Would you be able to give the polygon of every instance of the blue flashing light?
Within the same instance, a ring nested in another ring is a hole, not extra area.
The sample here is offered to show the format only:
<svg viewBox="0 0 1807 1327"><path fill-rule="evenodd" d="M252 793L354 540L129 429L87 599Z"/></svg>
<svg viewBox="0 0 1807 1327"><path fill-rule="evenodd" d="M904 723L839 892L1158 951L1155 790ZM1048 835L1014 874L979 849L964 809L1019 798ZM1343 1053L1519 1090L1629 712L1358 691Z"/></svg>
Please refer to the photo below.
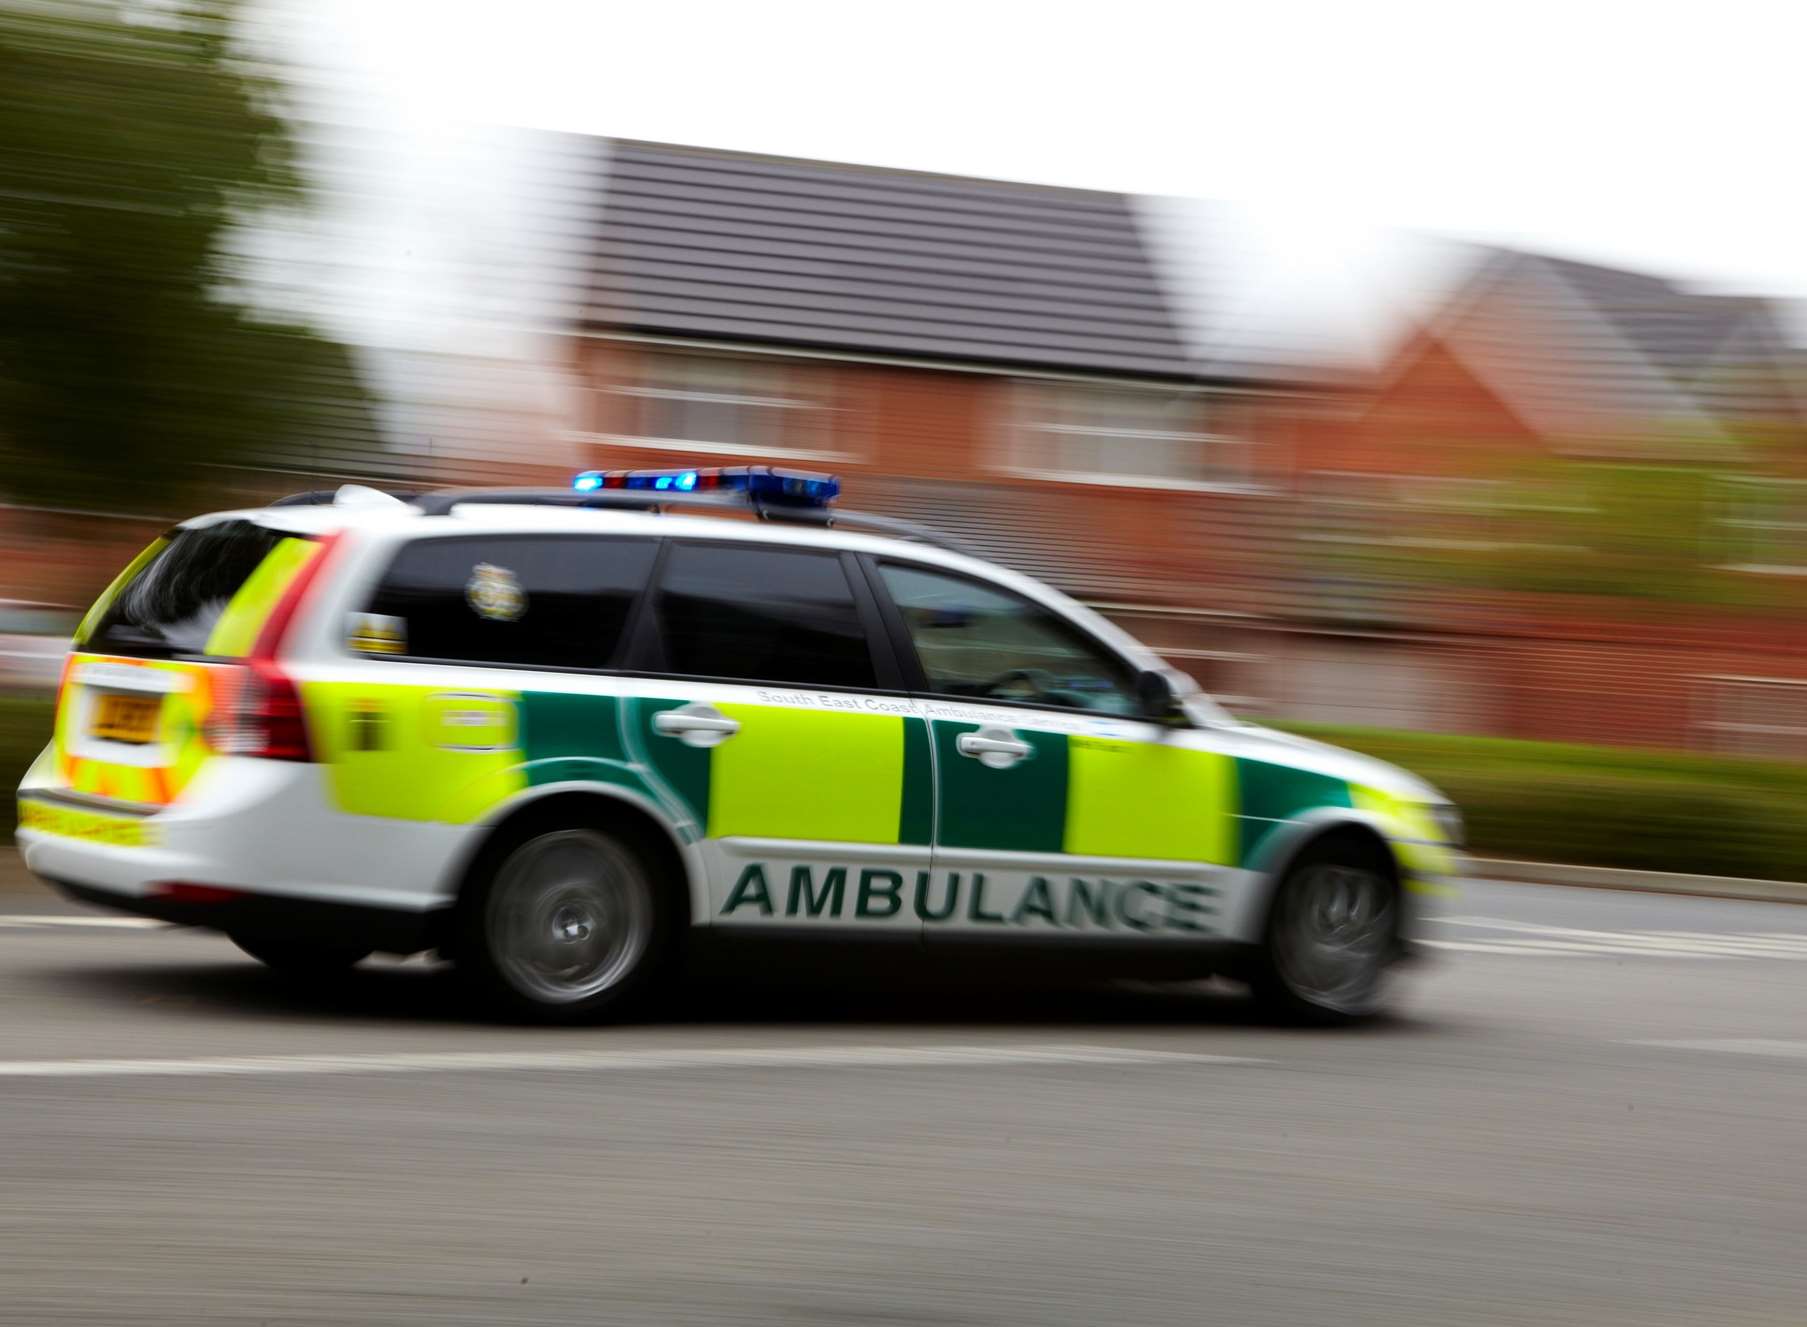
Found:
<svg viewBox="0 0 1807 1327"><path fill-rule="evenodd" d="M572 487L577 491L626 490L691 493L700 491L744 494L750 500L776 505L814 507L825 506L839 496L840 482L835 476L776 469L765 465L674 470L632 470L586 471L575 476Z"/></svg>

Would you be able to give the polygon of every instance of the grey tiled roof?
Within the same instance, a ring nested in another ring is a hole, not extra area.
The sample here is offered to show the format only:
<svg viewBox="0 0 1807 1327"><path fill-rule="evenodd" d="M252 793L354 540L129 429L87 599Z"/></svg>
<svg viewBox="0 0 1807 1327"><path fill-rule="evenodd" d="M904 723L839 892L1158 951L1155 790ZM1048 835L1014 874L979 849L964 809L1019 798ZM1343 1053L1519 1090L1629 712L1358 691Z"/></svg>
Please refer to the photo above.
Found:
<svg viewBox="0 0 1807 1327"><path fill-rule="evenodd" d="M1772 318L1767 300L1748 297L1709 295L1687 292L1663 278L1546 256L1537 260L1575 287L1655 364L1683 380L1696 376L1748 324Z"/></svg>
<svg viewBox="0 0 1807 1327"><path fill-rule="evenodd" d="M946 361L1167 377L1196 377L1197 369L1175 328L1129 196L618 140L608 142L588 324L651 334L817 348Z"/></svg>
<svg viewBox="0 0 1807 1327"><path fill-rule="evenodd" d="M1794 408L1776 393L1776 374L1787 345L1775 307L1764 299L1694 293L1662 277L1517 250L1485 249L1461 293L1448 306L1441 333L1478 354L1505 395L1532 423L1553 434L1608 431L1628 425L1700 432Z"/></svg>

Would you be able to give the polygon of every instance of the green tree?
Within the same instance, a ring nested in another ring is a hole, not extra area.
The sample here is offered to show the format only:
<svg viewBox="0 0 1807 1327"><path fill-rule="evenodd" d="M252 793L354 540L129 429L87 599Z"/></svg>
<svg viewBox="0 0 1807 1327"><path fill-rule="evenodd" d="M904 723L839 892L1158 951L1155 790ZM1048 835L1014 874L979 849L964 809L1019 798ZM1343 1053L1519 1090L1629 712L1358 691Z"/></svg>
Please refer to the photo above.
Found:
<svg viewBox="0 0 1807 1327"><path fill-rule="evenodd" d="M374 431L371 403L348 350L339 343L245 307L229 246L232 228L258 213L305 207L309 200L273 77L233 52L234 0L172 8L98 0L47 7L16 4L0 12L0 446L6 457L0 483L22 502L138 509L175 498L202 480L202 466L279 456L321 429Z"/></svg>

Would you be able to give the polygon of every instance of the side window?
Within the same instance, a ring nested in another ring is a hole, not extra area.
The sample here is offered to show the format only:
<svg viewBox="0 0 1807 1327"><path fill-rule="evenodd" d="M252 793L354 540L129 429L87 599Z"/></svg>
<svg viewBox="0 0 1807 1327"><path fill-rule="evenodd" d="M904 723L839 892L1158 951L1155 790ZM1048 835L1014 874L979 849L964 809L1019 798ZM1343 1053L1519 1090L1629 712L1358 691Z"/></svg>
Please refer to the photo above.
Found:
<svg viewBox="0 0 1807 1327"><path fill-rule="evenodd" d="M881 563L879 569L885 586L904 619L932 693L966 699L1043 704L1125 716L1138 713L1131 671L1121 660L1052 611L1008 591L961 576L905 564Z"/></svg>
<svg viewBox="0 0 1807 1327"><path fill-rule="evenodd" d="M369 653L507 666L602 668L612 662L634 600L646 582L658 547L654 541L574 535L425 537L406 544L396 556L354 627L354 647Z"/></svg>
<svg viewBox="0 0 1807 1327"><path fill-rule="evenodd" d="M839 555L783 548L678 543L671 547L662 574L656 613L666 672L680 675L792 684L870 688L877 685L869 640Z"/></svg>

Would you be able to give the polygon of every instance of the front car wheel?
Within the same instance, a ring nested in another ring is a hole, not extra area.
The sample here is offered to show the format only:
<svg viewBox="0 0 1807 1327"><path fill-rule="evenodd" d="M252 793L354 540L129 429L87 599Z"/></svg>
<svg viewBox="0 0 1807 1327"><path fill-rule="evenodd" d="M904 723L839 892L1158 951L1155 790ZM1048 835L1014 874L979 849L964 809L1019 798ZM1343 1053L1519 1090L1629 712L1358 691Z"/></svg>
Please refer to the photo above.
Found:
<svg viewBox="0 0 1807 1327"><path fill-rule="evenodd" d="M1397 952L1399 917L1397 881L1384 847L1353 836L1333 835L1301 852L1277 888L1270 910L1262 951L1250 984L1258 998L1281 1014L1318 1022L1354 1022L1374 1015L1383 1005L1387 970Z"/></svg>

